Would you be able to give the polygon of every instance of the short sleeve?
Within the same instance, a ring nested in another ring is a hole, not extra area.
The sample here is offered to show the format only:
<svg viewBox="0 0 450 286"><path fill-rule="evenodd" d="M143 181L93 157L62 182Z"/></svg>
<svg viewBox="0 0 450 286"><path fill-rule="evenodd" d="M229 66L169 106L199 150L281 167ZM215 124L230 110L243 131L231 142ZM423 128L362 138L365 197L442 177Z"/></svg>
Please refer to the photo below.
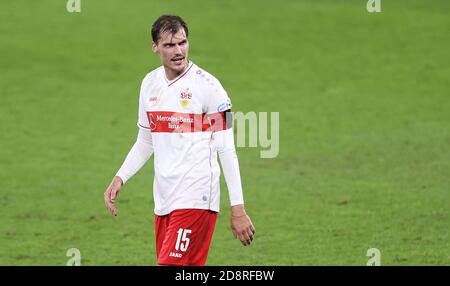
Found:
<svg viewBox="0 0 450 286"><path fill-rule="evenodd" d="M232 105L230 98L229 98L227 93L220 83L219 81L215 80L215 82L210 84L207 93L208 101L206 111L207 114L217 113L218 112L223 112L231 109Z"/></svg>
<svg viewBox="0 0 450 286"><path fill-rule="evenodd" d="M147 130L150 130L149 122L147 116L145 102L145 94L147 89L146 84L146 78L144 78L141 85L139 98L138 109L138 120L137 124L139 128Z"/></svg>
<svg viewBox="0 0 450 286"><path fill-rule="evenodd" d="M231 109L232 105L231 101L227 93L220 83L220 82L216 80L208 86L207 98L206 115L208 117L212 132L213 131L219 131L228 129L232 127Z"/></svg>

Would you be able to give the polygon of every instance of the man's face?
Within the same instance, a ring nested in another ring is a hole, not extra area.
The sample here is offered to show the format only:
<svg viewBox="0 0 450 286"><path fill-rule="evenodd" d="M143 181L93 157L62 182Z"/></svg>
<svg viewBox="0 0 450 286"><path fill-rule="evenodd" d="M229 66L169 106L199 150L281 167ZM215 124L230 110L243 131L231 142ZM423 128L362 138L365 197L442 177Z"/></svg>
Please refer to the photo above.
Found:
<svg viewBox="0 0 450 286"><path fill-rule="evenodd" d="M161 33L158 43L152 43L152 48L154 52L159 54L163 65L168 73L168 76L176 76L182 73L187 65L189 44L184 29L180 28L175 34L168 32Z"/></svg>

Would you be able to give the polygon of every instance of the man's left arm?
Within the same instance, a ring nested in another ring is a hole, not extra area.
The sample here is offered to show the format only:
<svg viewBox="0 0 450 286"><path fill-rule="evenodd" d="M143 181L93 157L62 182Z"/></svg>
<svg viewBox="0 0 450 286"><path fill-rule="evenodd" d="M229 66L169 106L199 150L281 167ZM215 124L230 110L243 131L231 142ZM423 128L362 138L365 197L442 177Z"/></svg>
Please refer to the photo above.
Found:
<svg viewBox="0 0 450 286"><path fill-rule="evenodd" d="M242 188L240 174L239 165L234 143L233 128L229 128L221 131L215 131L213 134L222 168L228 189L231 207L231 226L234 237L239 238L243 245L250 245L253 239L255 233L255 229L250 218L245 211Z"/></svg>
<svg viewBox="0 0 450 286"><path fill-rule="evenodd" d="M231 228L235 238L239 238L243 245L248 245L252 242L255 232L255 228L245 210L240 173L238 160L234 143L234 138L232 124L231 101L225 90L217 79L213 79L206 86L205 93L207 97L205 107L211 130L213 133L213 137L227 185L231 207Z"/></svg>

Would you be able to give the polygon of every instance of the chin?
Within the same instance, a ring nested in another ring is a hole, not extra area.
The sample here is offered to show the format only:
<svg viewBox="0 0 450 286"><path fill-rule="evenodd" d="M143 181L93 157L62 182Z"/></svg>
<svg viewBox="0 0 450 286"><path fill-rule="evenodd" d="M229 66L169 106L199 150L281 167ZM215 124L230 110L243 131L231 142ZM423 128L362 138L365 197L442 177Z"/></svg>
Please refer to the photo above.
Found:
<svg viewBox="0 0 450 286"><path fill-rule="evenodd" d="M187 62L186 61L182 61L184 62L180 65L172 65L172 69L175 71L180 72L182 72L186 66Z"/></svg>

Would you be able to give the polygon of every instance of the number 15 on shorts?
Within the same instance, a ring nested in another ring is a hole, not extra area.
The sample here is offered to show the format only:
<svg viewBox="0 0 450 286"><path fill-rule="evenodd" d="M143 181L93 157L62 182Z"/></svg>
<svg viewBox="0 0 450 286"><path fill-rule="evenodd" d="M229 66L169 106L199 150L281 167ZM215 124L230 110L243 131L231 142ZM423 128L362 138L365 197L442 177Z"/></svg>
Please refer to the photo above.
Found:
<svg viewBox="0 0 450 286"><path fill-rule="evenodd" d="M189 245L190 240L187 236L193 232L191 231L193 230L180 228L177 232L178 234L176 243L175 248L177 251L179 250L183 252L186 252Z"/></svg>

